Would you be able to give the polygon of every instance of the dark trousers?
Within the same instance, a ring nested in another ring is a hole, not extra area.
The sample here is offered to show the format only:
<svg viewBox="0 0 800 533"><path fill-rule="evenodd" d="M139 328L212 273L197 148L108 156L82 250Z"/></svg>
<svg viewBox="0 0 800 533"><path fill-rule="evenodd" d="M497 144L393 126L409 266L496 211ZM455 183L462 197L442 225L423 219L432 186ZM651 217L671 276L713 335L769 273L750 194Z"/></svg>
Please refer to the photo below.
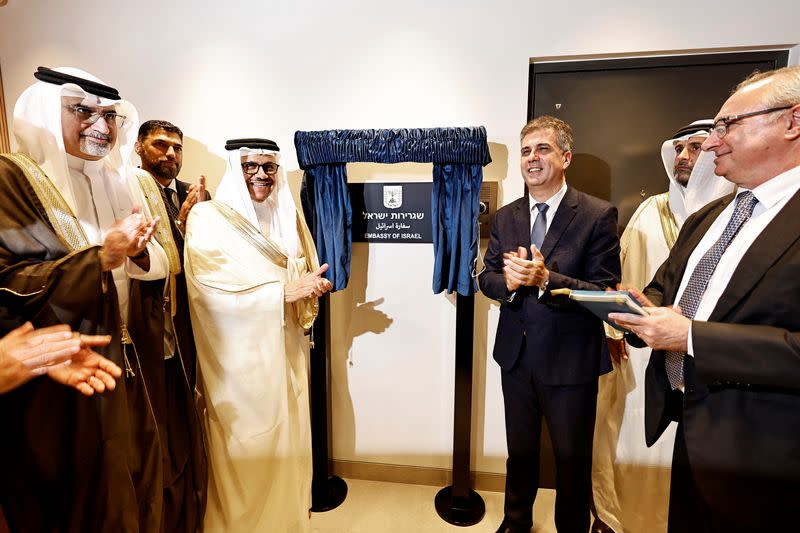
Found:
<svg viewBox="0 0 800 533"><path fill-rule="evenodd" d="M540 440L542 416L546 421L551 438L556 462L556 489L555 522L559 533L585 533L589 530L591 489L591 457L596 408L597 380L587 384L560 386L549 386L539 383L530 369L521 361L513 369L502 372L502 379L508 452L504 512L505 524L521 530L532 527L532 509L539 484Z"/></svg>
<svg viewBox="0 0 800 533"><path fill-rule="evenodd" d="M711 508L696 487L695 476L703 476L703 470L697 467L693 469L689 459L683 425L679 417L672 463L668 524L668 533L776 533L797 531L797 519L785 513L780 513L781 505L764 514L758 510L749 511L752 507L746 502L742 502L739 512L743 511L749 524L744 523L723 515ZM742 476L738 479L735 474L730 476L730 483L735 485L750 486L755 482ZM789 506L783 505L783 510ZM753 458L759 460L765 458Z"/></svg>

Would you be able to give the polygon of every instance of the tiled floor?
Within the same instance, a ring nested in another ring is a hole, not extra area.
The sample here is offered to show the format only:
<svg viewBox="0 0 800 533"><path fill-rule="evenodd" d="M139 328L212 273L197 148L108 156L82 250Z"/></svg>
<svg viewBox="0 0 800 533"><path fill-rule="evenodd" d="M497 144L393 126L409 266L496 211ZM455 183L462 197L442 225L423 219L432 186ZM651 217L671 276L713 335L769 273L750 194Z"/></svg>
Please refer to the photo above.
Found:
<svg viewBox="0 0 800 533"><path fill-rule="evenodd" d="M478 524L468 527L453 526L443 521L435 511L434 499L439 487L347 479L348 494L344 504L329 512L311 514L312 533L439 533L444 532L495 533L502 519L503 494L495 492L479 492L486 504L486 514ZM534 510L534 533L556 533L553 521L555 491L543 489L538 493Z"/></svg>

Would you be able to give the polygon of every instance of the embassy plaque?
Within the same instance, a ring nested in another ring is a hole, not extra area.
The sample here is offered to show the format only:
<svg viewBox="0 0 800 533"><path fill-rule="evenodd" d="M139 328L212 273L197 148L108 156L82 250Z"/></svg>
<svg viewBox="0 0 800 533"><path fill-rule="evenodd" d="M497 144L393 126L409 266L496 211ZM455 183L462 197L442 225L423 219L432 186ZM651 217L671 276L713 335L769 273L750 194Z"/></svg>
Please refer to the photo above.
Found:
<svg viewBox="0 0 800 533"><path fill-rule="evenodd" d="M402 183L357 183L347 184L350 193L352 212L352 242L424 243L432 243L431 204L432 182L404 182Z"/></svg>

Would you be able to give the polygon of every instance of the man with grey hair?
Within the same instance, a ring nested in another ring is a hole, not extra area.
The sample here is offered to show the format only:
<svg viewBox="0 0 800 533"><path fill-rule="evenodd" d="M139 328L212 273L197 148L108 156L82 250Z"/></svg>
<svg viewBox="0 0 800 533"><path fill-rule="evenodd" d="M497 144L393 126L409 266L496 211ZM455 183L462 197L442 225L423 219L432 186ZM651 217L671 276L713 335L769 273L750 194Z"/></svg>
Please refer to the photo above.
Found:
<svg viewBox="0 0 800 533"><path fill-rule="evenodd" d="M2 333L29 321L38 328L63 323L84 335L111 335L110 344L96 350L126 371L113 392L91 397L39 377L0 397L0 420L4 421L0 447L0 503L11 531L85 532L106 531L159 531L162 495L160 441L142 369L155 358L141 347L149 334L161 339L164 324L151 322L146 311L162 304L160 300L144 302L131 288L131 280L163 279L166 274L166 254L151 238L157 222L142 211L142 192L126 176L126 161L134 141L138 121L135 108L104 82L77 68L37 69L36 82L23 92L15 105L13 130L19 153L0 155L0 290L5 295L0 310ZM86 385L94 387L98 378L88 374Z"/></svg>
<svg viewBox="0 0 800 533"><path fill-rule="evenodd" d="M654 443L673 420L678 422L672 466L669 517L670 532L743 531L793 531L797 529L797 503L800 499L800 278L800 87L800 66L755 75L741 83L720 109L703 149L714 153L715 172L738 186L738 192L711 203L688 219L669 257L639 299L647 307L647 315L615 314L610 317L633 332L654 350L646 374L646 433L648 445Z"/></svg>
<svg viewBox="0 0 800 533"><path fill-rule="evenodd" d="M502 304L493 354L501 369L508 453L503 521L497 533L529 533L533 523L532 508L539 484L540 439L542 418L546 419L555 455L557 487L555 521L559 532L585 533L589 528L589 507L591 496L591 454L595 415L598 376L612 370L601 320L589 314L565 296L553 296L552 289L602 290L616 285L620 278L619 243L616 227L618 210L606 202L578 191L565 182L565 173L572 160L572 127L556 117L542 116L530 121L521 131L520 170L528 191L523 197L498 210L493 223L483 271L478 280L483 293Z"/></svg>

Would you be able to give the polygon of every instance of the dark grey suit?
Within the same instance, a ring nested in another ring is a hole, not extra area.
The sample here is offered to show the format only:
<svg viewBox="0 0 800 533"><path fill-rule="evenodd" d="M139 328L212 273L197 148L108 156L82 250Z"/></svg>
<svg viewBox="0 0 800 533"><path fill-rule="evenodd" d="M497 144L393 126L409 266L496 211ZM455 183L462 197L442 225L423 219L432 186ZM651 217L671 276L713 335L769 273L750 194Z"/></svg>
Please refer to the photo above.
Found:
<svg viewBox="0 0 800 533"><path fill-rule="evenodd" d="M687 357L685 365L685 394L671 392L665 373L665 352L654 351L646 372L646 433L648 445L656 441L672 418L679 421L673 465L669 526L672 532L735 531L796 531L800 494L800 296L800 192L772 220L742 258L707 322L693 321L692 326L694 357ZM669 257L644 292L657 306L673 304L690 255L712 224L732 199L732 195L713 202L687 220Z"/></svg>
<svg viewBox="0 0 800 533"><path fill-rule="evenodd" d="M591 452L595 415L598 376L611 370L602 322L565 297L553 298L548 291L559 288L598 290L614 286L620 279L619 240L617 234L617 209L608 203L568 187L552 221L541 248L550 276L548 289L540 299L537 288L519 288L511 302L502 272L504 252L515 251L520 246L530 250L530 216L528 195L497 211L484 264L486 268L479 279L481 289L488 296L502 303L493 354L502 371L508 451L505 504L505 521L522 531L532 525L532 507L538 486L539 444L542 415L546 419L556 455L557 485L556 524L560 532L588 530L591 489Z"/></svg>

